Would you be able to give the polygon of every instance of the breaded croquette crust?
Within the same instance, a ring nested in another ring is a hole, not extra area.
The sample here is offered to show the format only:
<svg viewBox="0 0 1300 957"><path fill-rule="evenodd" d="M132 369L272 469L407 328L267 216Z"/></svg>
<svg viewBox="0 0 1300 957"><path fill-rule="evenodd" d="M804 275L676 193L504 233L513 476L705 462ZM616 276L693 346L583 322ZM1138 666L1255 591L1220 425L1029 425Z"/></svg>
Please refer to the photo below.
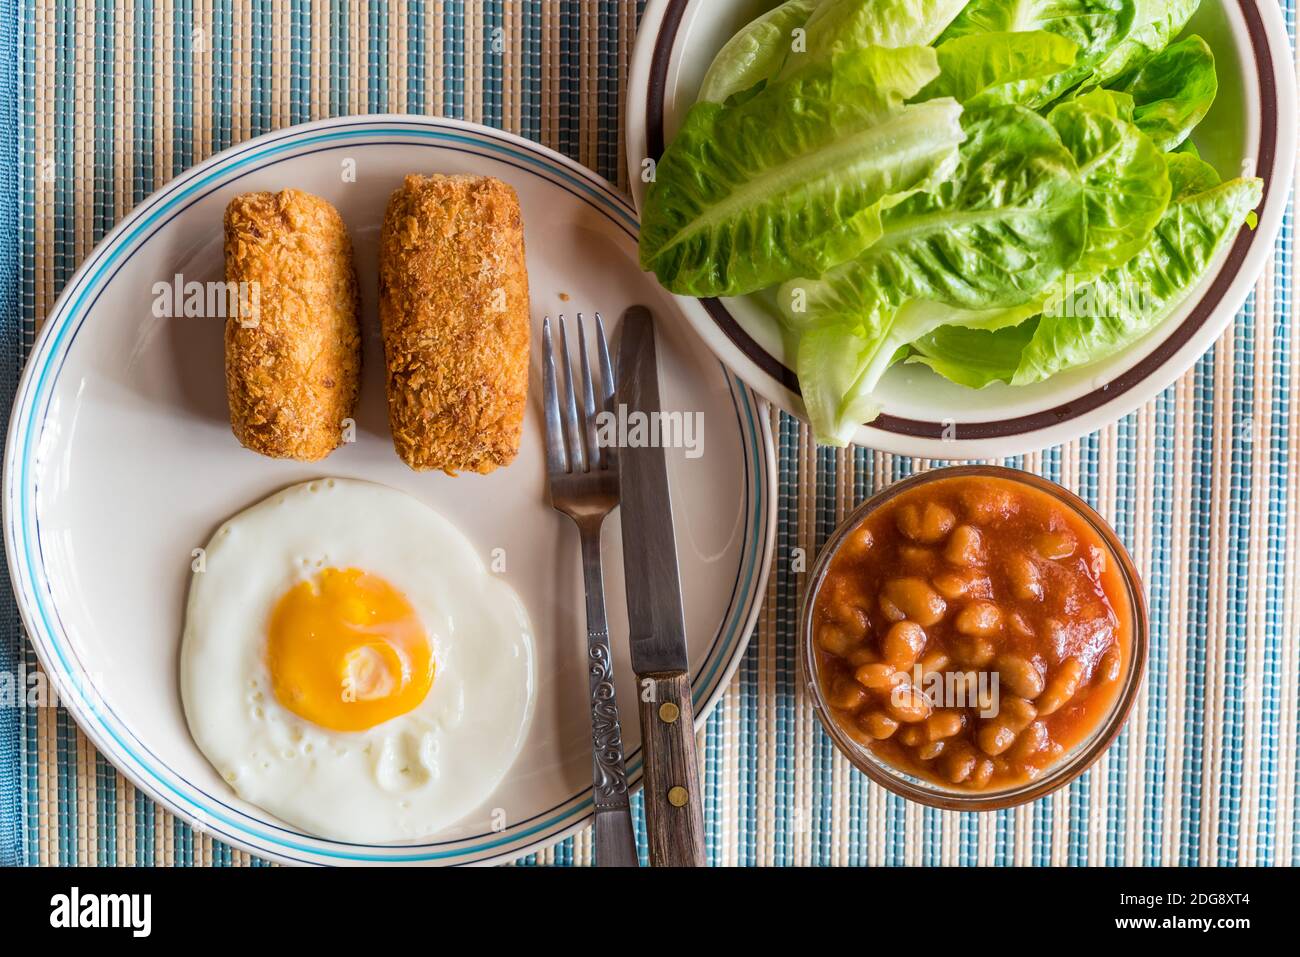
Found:
<svg viewBox="0 0 1300 957"><path fill-rule="evenodd" d="M230 316L225 327L226 378L232 430L243 446L271 457L315 462L339 446L356 404L362 347L357 312L357 285L351 240L337 210L326 200L291 188L277 193L261 192L238 196L228 204L225 215L225 259L227 283L257 283L256 315L249 317Z"/></svg>
<svg viewBox="0 0 1300 957"><path fill-rule="evenodd" d="M380 253L380 310L386 358L390 425L398 455L413 469L486 472L510 463L518 452L527 395L529 368L529 305L522 218L515 189L498 179L466 175L410 175L389 200L382 231Z"/></svg>

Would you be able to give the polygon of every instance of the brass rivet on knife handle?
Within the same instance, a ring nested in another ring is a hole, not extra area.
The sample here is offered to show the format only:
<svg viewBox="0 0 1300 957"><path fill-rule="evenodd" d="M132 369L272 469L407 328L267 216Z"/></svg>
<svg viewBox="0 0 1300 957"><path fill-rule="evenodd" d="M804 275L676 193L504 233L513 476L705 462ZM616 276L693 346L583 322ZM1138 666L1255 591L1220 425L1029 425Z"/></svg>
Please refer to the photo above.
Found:
<svg viewBox="0 0 1300 957"><path fill-rule="evenodd" d="M672 702L664 702L659 709L659 716L662 721L670 724L678 720L680 714L680 710L677 705Z"/></svg>
<svg viewBox="0 0 1300 957"><path fill-rule="evenodd" d="M689 799L689 793L686 788L680 786L676 786L668 790L667 797L670 803L675 807L684 807Z"/></svg>

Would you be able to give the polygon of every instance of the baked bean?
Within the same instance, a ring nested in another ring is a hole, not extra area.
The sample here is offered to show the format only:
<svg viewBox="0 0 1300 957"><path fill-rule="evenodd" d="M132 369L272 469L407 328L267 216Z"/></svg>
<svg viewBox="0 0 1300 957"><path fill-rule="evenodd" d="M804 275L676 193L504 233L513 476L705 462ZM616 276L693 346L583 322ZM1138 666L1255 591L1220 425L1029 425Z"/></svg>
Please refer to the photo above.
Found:
<svg viewBox="0 0 1300 957"><path fill-rule="evenodd" d="M887 698L887 709L889 714L900 722L913 723L924 721L933 711L932 701L923 692L911 685L899 685L890 692Z"/></svg>
<svg viewBox="0 0 1300 957"><path fill-rule="evenodd" d="M998 720L1016 733L1020 732L1036 719L1038 712L1033 703L1019 696L1010 695L1004 697L999 701Z"/></svg>
<svg viewBox="0 0 1300 957"><path fill-rule="evenodd" d="M1025 553L1017 552L1007 561L1006 570L1012 596L1021 601L1042 601L1044 593L1038 568L1032 557Z"/></svg>
<svg viewBox="0 0 1300 957"><path fill-rule="evenodd" d="M909 619L924 627L928 627L938 623L943 617L946 611L946 602L921 578L895 578L885 584L881 594L881 608L891 620L899 620L890 615L886 606L886 602L902 613L904 618Z"/></svg>
<svg viewBox="0 0 1300 957"><path fill-rule="evenodd" d="M927 639L924 630L913 621L903 621L892 625L882 641L882 651L885 662L897 670L901 671L911 667L925 648Z"/></svg>
<svg viewBox="0 0 1300 957"><path fill-rule="evenodd" d="M861 645L848 653L844 657L848 664L855 669L864 665L879 662L879 656L870 645Z"/></svg>
<svg viewBox="0 0 1300 957"><path fill-rule="evenodd" d="M953 624L959 632L966 635L982 637L988 637L1000 632L1002 621L1002 613L998 605L985 601L976 601L968 604L958 613Z"/></svg>
<svg viewBox="0 0 1300 957"><path fill-rule="evenodd" d="M1009 490L990 486L973 486L962 489L958 496L968 517L977 524L985 524L995 521L1003 521L1015 515L1019 508L1014 496Z"/></svg>
<svg viewBox="0 0 1300 957"><path fill-rule="evenodd" d="M926 737L923 725L914 724L910 724L902 727L898 734L899 741L906 746L915 748L925 743Z"/></svg>
<svg viewBox="0 0 1300 957"><path fill-rule="evenodd" d="M817 631L817 643L824 650L834 655L843 656L858 644L858 639L850 634L847 630L837 624L825 624Z"/></svg>
<svg viewBox="0 0 1300 957"><path fill-rule="evenodd" d="M988 665L993 659L995 655L995 648L988 638L963 636L956 638L952 641L952 648L955 659L966 668L982 668Z"/></svg>
<svg viewBox="0 0 1300 957"><path fill-rule="evenodd" d="M934 759L944 752L946 744L945 740L938 740L928 742L920 746L917 750L917 757L923 761L929 761Z"/></svg>
<svg viewBox="0 0 1300 957"><path fill-rule="evenodd" d="M863 686L871 690L886 691L905 681L907 676L887 663L873 663L861 666L855 672L855 679Z"/></svg>
<svg viewBox="0 0 1300 957"><path fill-rule="evenodd" d="M967 577L959 573L946 572L933 577L932 584L935 590L944 598L950 601L965 597L971 591L971 582Z"/></svg>
<svg viewBox="0 0 1300 957"><path fill-rule="evenodd" d="M882 592L878 598L878 602L881 612L886 620L893 622L903 621L907 618L907 614L894 602L890 596Z"/></svg>
<svg viewBox="0 0 1300 957"><path fill-rule="evenodd" d="M970 525L960 525L953 531L944 550L944 558L951 564L964 567L978 565L984 561L984 550L982 537L977 529Z"/></svg>
<svg viewBox="0 0 1300 957"><path fill-rule="evenodd" d="M874 535L869 527L864 522L847 535L842 546L847 554L857 557L865 556L870 550L874 543Z"/></svg>
<svg viewBox="0 0 1300 957"><path fill-rule="evenodd" d="M1077 542L1074 535L1067 531L1051 531L1039 535L1035 541L1035 549L1042 558L1053 560L1060 560L1070 557L1075 553Z"/></svg>
<svg viewBox="0 0 1300 957"><path fill-rule="evenodd" d="M1070 658L1065 661L1047 683L1046 688L1036 701L1039 715L1044 716L1053 714L1072 699L1077 691L1083 675L1083 663L1077 658Z"/></svg>
<svg viewBox="0 0 1300 957"><path fill-rule="evenodd" d="M977 741L980 748L987 754L991 756L1000 755L1012 746L1016 738L1016 733L1004 724L995 721L985 723L979 730L977 734Z"/></svg>
<svg viewBox="0 0 1300 957"><path fill-rule="evenodd" d="M1044 676L1035 663L1019 655L1013 654L1005 654L997 657L997 666L1000 676L1000 682L1016 695L1032 700L1038 697L1044 689Z"/></svg>
<svg viewBox="0 0 1300 957"><path fill-rule="evenodd" d="M973 750L965 746L952 746L947 749L940 763L940 770L944 777L952 784L959 784L968 780L976 770L978 759Z"/></svg>
<svg viewBox="0 0 1300 957"><path fill-rule="evenodd" d="M1008 753L1008 757L1014 762L1022 763L1045 748L1048 741L1048 731L1046 725L1040 721L1036 721L1027 726L1018 736L1014 745Z"/></svg>
<svg viewBox="0 0 1300 957"><path fill-rule="evenodd" d="M834 707L846 711L855 711L867 701L867 691L855 680L840 679L836 682L827 698L828 703Z"/></svg>
<svg viewBox="0 0 1300 957"><path fill-rule="evenodd" d="M925 725L928 738L933 741L951 737L959 733L963 727L963 720L962 715L958 710L946 709L935 712L926 720Z"/></svg>
<svg viewBox="0 0 1300 957"><path fill-rule="evenodd" d="M940 504L928 501L924 506L904 505L897 511L897 527L904 535L916 541L928 544L937 543L951 530L955 522L955 516L951 510Z"/></svg>
<svg viewBox="0 0 1300 957"><path fill-rule="evenodd" d="M913 570L920 571L927 570L935 565L936 557L933 549L921 546L900 546L899 554L904 565Z"/></svg>
<svg viewBox="0 0 1300 957"><path fill-rule="evenodd" d="M1057 618L1048 618L1043 623L1043 630L1045 634L1049 662L1060 662L1065 656L1065 650L1069 643L1070 638L1069 631L1066 625Z"/></svg>
<svg viewBox="0 0 1300 957"><path fill-rule="evenodd" d="M985 759L981 759L975 766L969 777L969 782L972 787L977 788L983 788L987 786L993 775L995 768L994 764L991 760ZM952 783L960 783L958 780Z"/></svg>
<svg viewBox="0 0 1300 957"><path fill-rule="evenodd" d="M857 720L845 722L836 722L842 731L852 740L863 748L869 748L876 740L861 727Z"/></svg>
<svg viewBox="0 0 1300 957"><path fill-rule="evenodd" d="M1120 676L1122 664L1122 656L1119 646L1112 646L1103 654L1098 667L1098 673L1101 680L1107 682L1117 681Z"/></svg>
<svg viewBox="0 0 1300 957"><path fill-rule="evenodd" d="M876 740L885 740L892 736L899 728L899 723L888 715L878 711L871 711L860 717L858 723L869 736Z"/></svg>
<svg viewBox="0 0 1300 957"><path fill-rule="evenodd" d="M854 599L842 599L833 604L831 608L831 615L838 624L856 637L861 638L865 637L870 627L870 621L867 612L855 597Z"/></svg>
<svg viewBox="0 0 1300 957"><path fill-rule="evenodd" d="M1021 638L1028 639L1033 639L1035 636L1035 631L1029 623L1025 616L1018 612L1013 612L1008 619L1008 624L1012 633Z"/></svg>
<svg viewBox="0 0 1300 957"><path fill-rule="evenodd" d="M898 531L913 541L920 541L921 517L921 510L920 506L908 504L898 508L895 514L895 523Z"/></svg>
<svg viewBox="0 0 1300 957"><path fill-rule="evenodd" d="M944 671L951 662L950 657L941 649L935 648L926 652L922 657L919 662L923 675Z"/></svg>

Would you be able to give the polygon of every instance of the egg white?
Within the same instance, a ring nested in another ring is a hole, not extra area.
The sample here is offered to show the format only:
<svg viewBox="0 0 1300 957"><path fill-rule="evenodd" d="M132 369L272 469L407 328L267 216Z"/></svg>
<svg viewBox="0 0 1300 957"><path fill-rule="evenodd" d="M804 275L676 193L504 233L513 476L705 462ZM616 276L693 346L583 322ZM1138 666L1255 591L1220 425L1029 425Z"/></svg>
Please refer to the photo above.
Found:
<svg viewBox="0 0 1300 957"><path fill-rule="evenodd" d="M481 807L517 756L531 720L535 688L533 636L523 603L506 583L490 574L472 545L454 526L419 501L388 487L355 480L323 479L290 487L226 521L206 546L201 570L192 575L181 653L181 693L190 731L200 750L241 798L314 835L356 842L396 842L430 836ZM267 623L274 605L292 586L328 567L359 569L382 577L404 594L417 613L433 645L437 670L429 693L415 709L361 732L334 732L297 716L277 702L266 662ZM491 825L491 808L483 808L483 829Z"/></svg>

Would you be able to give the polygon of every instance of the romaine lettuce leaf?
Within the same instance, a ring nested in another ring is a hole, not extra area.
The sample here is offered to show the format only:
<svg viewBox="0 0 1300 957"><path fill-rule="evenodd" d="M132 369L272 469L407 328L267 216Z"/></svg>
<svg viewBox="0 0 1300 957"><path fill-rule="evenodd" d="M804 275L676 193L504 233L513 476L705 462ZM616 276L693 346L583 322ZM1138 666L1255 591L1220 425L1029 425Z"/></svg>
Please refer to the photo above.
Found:
<svg viewBox="0 0 1300 957"><path fill-rule="evenodd" d="M1193 154L1181 152L1167 154L1166 160L1171 184L1172 200L1177 201L1209 190L1223 182L1216 169Z"/></svg>
<svg viewBox="0 0 1300 957"><path fill-rule="evenodd" d="M791 49L793 29L802 27L818 4L818 0L788 0L779 6L746 25L723 46L706 72L698 97L699 101L722 103L735 94L746 92L777 73Z"/></svg>
<svg viewBox="0 0 1300 957"><path fill-rule="evenodd" d="M1069 39L1043 31L980 33L957 37L939 44L936 48L941 74L922 91L918 99L950 96L966 106L989 106L1005 104L1027 104L1036 99L1046 84L1061 73L1073 67L1079 47Z"/></svg>
<svg viewBox="0 0 1300 957"><path fill-rule="evenodd" d="M1048 118L1075 159L1083 183L1087 218L1087 237L1082 256L1070 271L1089 276L1124 262L1144 247L1170 201L1171 189L1165 155L1135 124L1123 118L1132 113L1132 103L1121 94L1100 90L1064 102L1051 112Z"/></svg>
<svg viewBox="0 0 1300 957"><path fill-rule="evenodd" d="M660 162L647 194L640 240L641 263L674 293L702 296L747 294L800 275L816 275L857 255L879 236L881 212L936 178L945 179L955 164L962 133L960 104L948 99L904 105L939 73L932 48L912 47L893 49L873 47L837 55L832 63L773 84L739 104L696 103Z"/></svg>
<svg viewBox="0 0 1300 957"><path fill-rule="evenodd" d="M1087 232L1083 251L1063 276L1047 286L1033 301L1000 310L972 311L952 308L945 322L950 325L989 331L1019 324L1046 309L1068 284L1075 286L1092 279L1111 266L1120 263L1145 246L1172 196L1167 160L1130 121L1134 106L1127 94L1098 90L1061 104L1048 117L1076 161L1084 192Z"/></svg>
<svg viewBox="0 0 1300 957"><path fill-rule="evenodd" d="M929 46L939 37L963 8L968 0L821 0L805 24L805 42L802 50L791 49L784 63L781 75L787 77L808 66L828 62L839 52L876 46L895 48L911 46Z"/></svg>
<svg viewBox="0 0 1300 957"><path fill-rule="evenodd" d="M953 306L969 310L969 322L1014 322L1007 309L1027 302L1077 259L1085 239L1084 201L1076 165L1049 123L1032 111L1013 106L973 110L965 118L966 139L956 173L929 192L916 194L883 214L881 238L854 260L813 279L791 280L777 295L789 325L800 334L796 365L809 418L819 442L843 445L859 423L875 416L873 391L900 348L953 319Z"/></svg>
<svg viewBox="0 0 1300 957"><path fill-rule="evenodd" d="M941 43L959 37L1005 32L1045 31L1068 39L1076 45L1078 53L1074 64L1044 83L1029 105L1041 106L1051 102L1087 78L1094 70L1132 32L1138 0L972 0L941 37Z"/></svg>
<svg viewBox="0 0 1300 957"><path fill-rule="evenodd" d="M1217 95L1218 85L1213 52L1200 36L1192 36L1174 44L1145 62L1120 88L1135 99L1134 120L1162 151L1170 151L1180 146L1207 114Z"/></svg>
<svg viewBox="0 0 1300 957"><path fill-rule="evenodd" d="M1088 84L1104 84L1136 69L1171 43L1185 27L1199 6L1200 0L1136 0L1136 14L1122 41L1115 46L1096 67Z"/></svg>
<svg viewBox="0 0 1300 957"><path fill-rule="evenodd" d="M956 171L929 192L917 193L883 214L881 237L861 255L816 277L788 281L777 296L788 319L797 326L828 321L860 321L883 308L896 308L910 299L923 299L965 309L989 309L1026 303L1079 258L1086 235L1084 196L1075 161L1049 122L1031 111L1017 106L969 110L962 122L967 135Z"/></svg>
<svg viewBox="0 0 1300 957"><path fill-rule="evenodd" d="M1011 381L1016 386L1040 381L1067 369L1095 363L1131 346L1167 319L1198 285L1217 252L1233 240L1262 198L1263 182L1258 179L1237 179L1172 203L1147 246L1134 258L1073 291L1063 302L1064 308L1043 315Z"/></svg>
<svg viewBox="0 0 1300 957"><path fill-rule="evenodd" d="M1035 318L997 331L946 324L913 343L913 353L906 359L908 363L923 364L952 381L973 389L981 389L996 381L1010 382L1018 369L1022 355L1035 333L1039 321Z"/></svg>

